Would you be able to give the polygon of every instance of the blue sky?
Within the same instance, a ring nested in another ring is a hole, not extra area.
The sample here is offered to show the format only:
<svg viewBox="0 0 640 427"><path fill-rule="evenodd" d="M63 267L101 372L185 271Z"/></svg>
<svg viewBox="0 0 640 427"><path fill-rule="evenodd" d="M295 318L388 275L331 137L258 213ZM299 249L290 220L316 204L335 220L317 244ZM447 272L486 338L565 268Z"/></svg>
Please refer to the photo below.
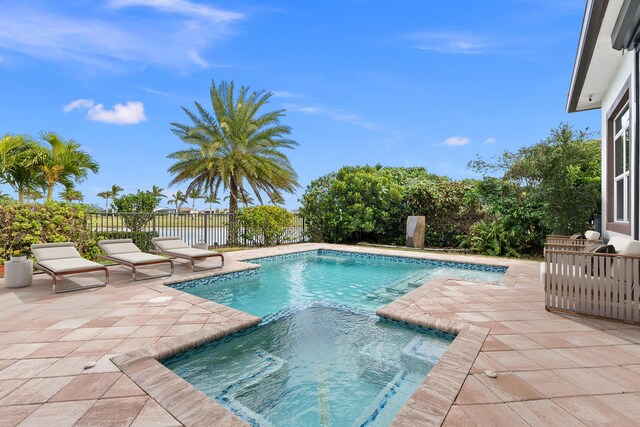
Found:
<svg viewBox="0 0 640 427"><path fill-rule="evenodd" d="M170 122L188 122L180 107L192 108L194 99L207 104L211 81L227 80L275 93L269 106L288 110L283 122L293 128L293 137L301 146L288 153L302 186L297 195L286 196L286 207L298 208L297 199L311 180L346 165L382 163L391 166L424 166L431 172L458 179L472 176L465 165L478 154L486 157L537 142L562 121L599 131L599 110L569 115L564 110L584 7L582 0L502 0L445 2L418 0L379 1L353 0L293 1L119 0L38 0L0 1L0 133L25 133L37 136L40 131L52 130L77 141L101 164L101 171L78 186L88 202L103 203L94 195L118 183L127 193L157 185L168 188L170 160L165 157L184 145L170 130ZM170 194L186 187L171 187L165 193Z"/></svg>

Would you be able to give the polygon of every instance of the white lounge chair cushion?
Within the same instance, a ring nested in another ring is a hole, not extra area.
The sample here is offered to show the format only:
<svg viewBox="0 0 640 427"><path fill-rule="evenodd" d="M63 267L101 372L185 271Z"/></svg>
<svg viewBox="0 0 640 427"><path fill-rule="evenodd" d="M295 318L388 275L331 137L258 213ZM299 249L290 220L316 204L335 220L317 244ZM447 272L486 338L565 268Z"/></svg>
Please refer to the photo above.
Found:
<svg viewBox="0 0 640 427"><path fill-rule="evenodd" d="M212 256L219 253L216 252L200 249L185 247L187 248L178 248L165 251L170 254L175 254L190 257L195 257Z"/></svg>
<svg viewBox="0 0 640 427"><path fill-rule="evenodd" d="M59 244L42 244L32 245L31 251L38 262L47 260L73 258L82 258L72 243L61 243Z"/></svg>
<svg viewBox="0 0 640 427"><path fill-rule="evenodd" d="M112 255L112 259L121 260L133 264L142 264L147 262L160 261L169 261L166 257L161 256L142 252L135 252L131 253L120 253Z"/></svg>
<svg viewBox="0 0 640 427"><path fill-rule="evenodd" d="M52 259L44 261L38 261L38 264L56 273L67 273L80 270L84 270L99 267L103 267L101 264L81 258L68 258L66 259Z"/></svg>
<svg viewBox="0 0 640 427"><path fill-rule="evenodd" d="M584 233L586 239L591 240L599 240L600 236L600 233L596 231L592 230L589 230Z"/></svg>
<svg viewBox="0 0 640 427"><path fill-rule="evenodd" d="M608 244L613 246L615 249L617 254L623 255L634 256L640 256L640 241L634 240L627 238L618 236L610 237Z"/></svg>
<svg viewBox="0 0 640 427"><path fill-rule="evenodd" d="M133 253L141 253L140 249L133 243L124 242L122 243L115 243L99 244L100 248L109 256L113 256L118 254Z"/></svg>
<svg viewBox="0 0 640 427"><path fill-rule="evenodd" d="M180 239L165 239L159 238L161 239L153 239L153 243L163 251L167 251L179 248L189 248L189 245Z"/></svg>

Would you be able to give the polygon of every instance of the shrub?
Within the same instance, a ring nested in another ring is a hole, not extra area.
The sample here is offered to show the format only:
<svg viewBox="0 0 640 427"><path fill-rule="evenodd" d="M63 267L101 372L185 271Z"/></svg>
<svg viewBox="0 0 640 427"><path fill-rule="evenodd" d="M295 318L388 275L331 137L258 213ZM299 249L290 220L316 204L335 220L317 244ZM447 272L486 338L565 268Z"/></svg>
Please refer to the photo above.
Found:
<svg viewBox="0 0 640 427"><path fill-rule="evenodd" d="M119 211L124 213L122 216L124 224L133 232L137 232L143 230L152 218L152 214L159 204L159 198L155 196L150 191L141 192L139 189L137 193L124 195L114 200L114 204Z"/></svg>
<svg viewBox="0 0 640 427"><path fill-rule="evenodd" d="M260 246L264 245L269 246L284 243L287 228L291 227L293 223L293 214L282 207L276 206L254 206L239 209L237 214L240 226L240 236L251 243Z"/></svg>
<svg viewBox="0 0 640 427"><path fill-rule="evenodd" d="M71 241L75 243L80 253L88 253L90 245L85 229L86 207L82 205L73 205L51 201L43 204L36 204L20 205L16 204L6 205L0 205L0 256L4 259L19 253L30 253L30 244Z"/></svg>

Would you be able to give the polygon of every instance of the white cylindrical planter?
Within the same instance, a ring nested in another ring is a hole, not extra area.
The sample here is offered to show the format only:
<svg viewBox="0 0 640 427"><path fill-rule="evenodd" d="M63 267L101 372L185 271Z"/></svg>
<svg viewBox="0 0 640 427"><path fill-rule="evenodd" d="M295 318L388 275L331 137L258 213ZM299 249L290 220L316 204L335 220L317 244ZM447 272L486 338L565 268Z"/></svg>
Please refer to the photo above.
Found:
<svg viewBox="0 0 640 427"><path fill-rule="evenodd" d="M5 283L7 288L19 288L29 286L32 284L33 276L33 260L26 260L16 262L15 257L11 261L5 262Z"/></svg>

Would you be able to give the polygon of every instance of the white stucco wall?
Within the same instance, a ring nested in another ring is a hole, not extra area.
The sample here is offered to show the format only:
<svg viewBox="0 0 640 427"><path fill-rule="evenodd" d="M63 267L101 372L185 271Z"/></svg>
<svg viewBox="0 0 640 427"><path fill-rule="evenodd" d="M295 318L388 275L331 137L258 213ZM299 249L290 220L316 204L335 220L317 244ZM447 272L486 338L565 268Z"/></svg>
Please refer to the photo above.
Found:
<svg viewBox="0 0 640 427"><path fill-rule="evenodd" d="M634 65L634 52L626 52L620 65L603 98L601 106L602 159L603 170L602 179L602 226L605 237L608 238L621 234L606 230L607 223L606 200L606 174L607 120L607 112L612 108L616 98L619 94L626 81L632 76ZM630 201L632 209L630 220L633 222L635 215L633 211L633 203L634 197L637 193L633 180L631 180L631 199ZM631 144L632 150L630 154L632 160L634 157L635 144ZM632 108L631 117L637 117ZM635 170L636 165L632 164L630 169ZM632 223L632 234L634 232ZM635 139L632 134L632 141ZM629 94L633 97L633 93ZM634 88L631 88L632 93Z"/></svg>

